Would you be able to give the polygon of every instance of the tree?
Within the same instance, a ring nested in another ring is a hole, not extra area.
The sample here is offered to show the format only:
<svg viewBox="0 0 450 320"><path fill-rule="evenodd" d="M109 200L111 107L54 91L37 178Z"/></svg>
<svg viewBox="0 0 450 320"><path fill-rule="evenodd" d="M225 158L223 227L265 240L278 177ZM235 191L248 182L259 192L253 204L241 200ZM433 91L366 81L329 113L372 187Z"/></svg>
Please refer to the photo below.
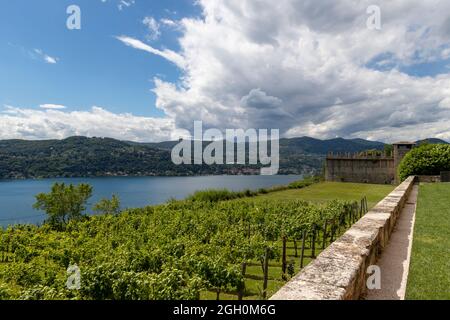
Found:
<svg viewBox="0 0 450 320"><path fill-rule="evenodd" d="M387 154L385 155L392 156L393 154L393 145L391 144L386 144L384 147L384 152Z"/></svg>
<svg viewBox="0 0 450 320"><path fill-rule="evenodd" d="M121 213L120 212L120 200L118 196L114 195L113 195L111 199L112 200L106 199L106 198L99 201L93 208L93 209L97 214L101 214L105 215L110 214L112 215Z"/></svg>
<svg viewBox="0 0 450 320"><path fill-rule="evenodd" d="M443 171L450 171L450 145L442 144L423 144L416 148L415 148L406 154L399 166L399 175L402 181L411 175L439 175Z"/></svg>
<svg viewBox="0 0 450 320"><path fill-rule="evenodd" d="M88 184L82 184L75 186L71 184L67 186L63 183L55 183L52 187L50 193L41 193L36 196L36 203L32 206L36 209L46 211L49 217L47 221L53 228L62 229L71 220L79 220L83 217L83 213L86 209L87 200L92 196L93 188Z"/></svg>

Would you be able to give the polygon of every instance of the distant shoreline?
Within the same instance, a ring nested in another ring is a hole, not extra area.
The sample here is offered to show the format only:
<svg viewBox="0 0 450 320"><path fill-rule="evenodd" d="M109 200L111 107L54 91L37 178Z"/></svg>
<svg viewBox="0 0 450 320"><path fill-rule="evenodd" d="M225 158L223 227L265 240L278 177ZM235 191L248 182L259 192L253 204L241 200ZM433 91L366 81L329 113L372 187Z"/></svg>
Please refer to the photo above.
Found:
<svg viewBox="0 0 450 320"><path fill-rule="evenodd" d="M185 175L179 174L181 175L119 175L83 176L79 176L67 177L63 176L41 177L36 177L14 178L0 178L0 182L13 181L36 180L63 179L85 179L108 178L172 178L180 178L185 177L189 178L202 177L209 177L234 176L238 177L249 176L262 176L259 174L205 174ZM301 176L310 175L313 173L279 173L274 176Z"/></svg>
<svg viewBox="0 0 450 320"><path fill-rule="evenodd" d="M158 177L162 178L177 177L195 177L232 176L261 176L257 173L253 174L248 173L248 174L243 173L233 174L228 173L226 174L209 174L181 175L131 175L133 174L125 175L119 175L121 174L113 175L103 175L73 176L60 176L38 177L31 177L9 178L0 178L0 182L5 181L12 181L35 180L61 179L80 179L87 178L91 179L96 178L143 178ZM307 175L312 173L279 173L275 176L286 176Z"/></svg>

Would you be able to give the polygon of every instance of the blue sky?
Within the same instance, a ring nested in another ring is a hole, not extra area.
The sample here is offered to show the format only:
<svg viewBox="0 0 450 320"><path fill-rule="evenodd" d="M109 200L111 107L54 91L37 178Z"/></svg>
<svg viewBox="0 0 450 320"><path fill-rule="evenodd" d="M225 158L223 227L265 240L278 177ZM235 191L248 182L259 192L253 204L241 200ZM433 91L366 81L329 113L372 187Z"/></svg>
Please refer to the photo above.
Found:
<svg viewBox="0 0 450 320"><path fill-rule="evenodd" d="M124 34L145 40L149 31L142 22L145 17L150 16L157 20L163 19L178 20L183 17L201 14L191 0L137 1L128 7L118 8L120 1L110 0L103 2L99 0L70 1L58 0L42 0L38 1L16 0L1 2L0 17L0 105L7 105L36 108L43 104L55 104L67 106L68 110L81 110L90 109L93 105L102 106L115 113L128 112L143 116L164 116L163 112L155 107L155 94L150 90L153 86L153 77L157 76L175 83L179 76L179 71L171 62L144 52L133 50L114 38ZM178 50L177 31L162 24L159 38L148 42L157 47L165 47ZM67 30L66 25L67 16L66 9L71 4L77 4L81 10L82 30ZM42 56L35 53L36 48L51 57L57 58L57 64L46 63Z"/></svg>
<svg viewBox="0 0 450 320"><path fill-rule="evenodd" d="M323 139L339 137L378 140L387 142L424 139L433 137L450 140L450 0L359 0L327 0L313 1L291 0L84 0L0 0L0 139L61 139L72 135L103 136L136 141L162 141L191 135L194 121L203 121L205 128L279 129L282 137L310 136ZM81 10L81 30L67 30L68 5L78 5ZM374 21L367 9L374 6L379 8L379 28L370 28L367 21Z"/></svg>

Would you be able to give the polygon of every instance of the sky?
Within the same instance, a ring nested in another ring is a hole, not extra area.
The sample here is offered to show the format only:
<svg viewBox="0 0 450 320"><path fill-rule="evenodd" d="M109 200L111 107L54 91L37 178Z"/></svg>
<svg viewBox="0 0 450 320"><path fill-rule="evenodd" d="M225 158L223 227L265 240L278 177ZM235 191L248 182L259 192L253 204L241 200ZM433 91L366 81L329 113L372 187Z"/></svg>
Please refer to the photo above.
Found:
<svg viewBox="0 0 450 320"><path fill-rule="evenodd" d="M205 128L279 129L283 137L309 136L323 139L339 137L360 138L390 142L434 137L450 140L450 0L399 0L393 1L359 0L166 0L162 1L148 0L0 0L0 139L60 139L75 135L109 137L125 140L152 142L176 139L191 133L195 121L202 121ZM80 8L81 30L67 29L67 8L74 4ZM366 22L374 16L369 6L378 7L380 25L375 29Z"/></svg>

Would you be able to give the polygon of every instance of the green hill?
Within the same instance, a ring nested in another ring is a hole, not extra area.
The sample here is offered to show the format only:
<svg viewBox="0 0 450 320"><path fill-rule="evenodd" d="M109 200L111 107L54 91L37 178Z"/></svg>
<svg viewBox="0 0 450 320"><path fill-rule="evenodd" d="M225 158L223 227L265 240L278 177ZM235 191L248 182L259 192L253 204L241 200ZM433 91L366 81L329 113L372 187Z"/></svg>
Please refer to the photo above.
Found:
<svg viewBox="0 0 450 320"><path fill-rule="evenodd" d="M160 175L164 176L183 175L233 174L258 174L260 166L256 165L186 165L176 166L171 161L171 148L178 142L170 141L158 143L140 143L104 138L71 137L63 140L43 140L39 141L17 140L0 140L0 179L44 178L57 177L133 176L145 176ZM341 138L328 140L322 140L306 137L280 140L280 174L296 174L317 172L321 170L323 161L327 152L355 152L370 149L384 149L384 144L380 142L374 142L361 139L346 140Z"/></svg>

